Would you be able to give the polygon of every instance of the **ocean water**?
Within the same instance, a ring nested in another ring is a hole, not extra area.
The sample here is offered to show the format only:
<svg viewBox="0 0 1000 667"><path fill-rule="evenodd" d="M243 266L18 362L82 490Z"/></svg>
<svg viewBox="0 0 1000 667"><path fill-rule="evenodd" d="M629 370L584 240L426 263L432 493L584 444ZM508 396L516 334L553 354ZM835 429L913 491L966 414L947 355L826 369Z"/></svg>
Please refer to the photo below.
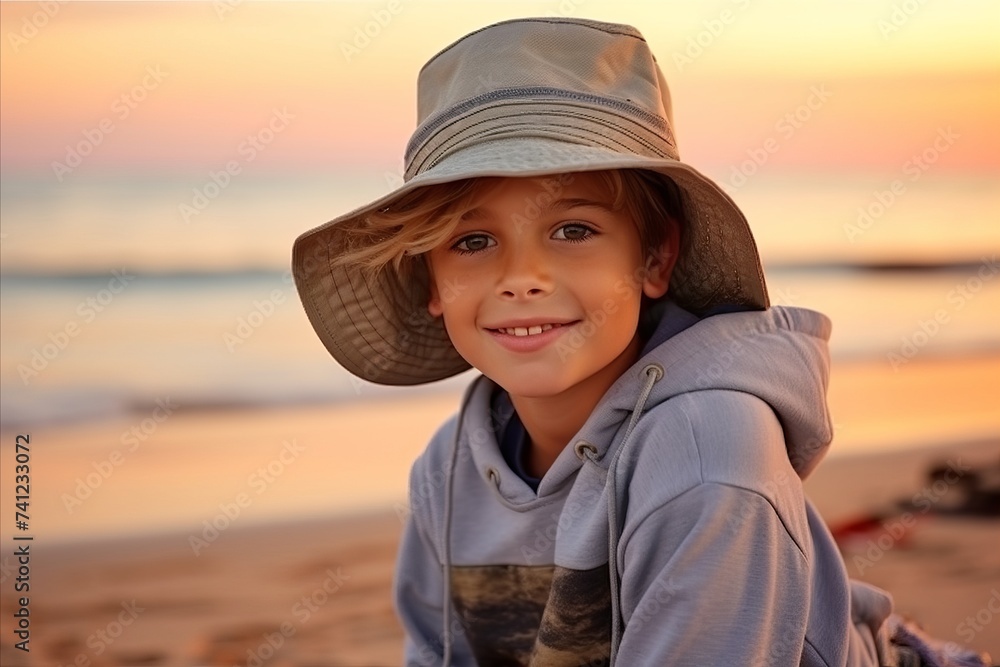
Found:
<svg viewBox="0 0 1000 667"><path fill-rule="evenodd" d="M165 399L189 409L258 406L336 401L456 387L468 381L468 375L422 389L383 388L354 380L329 357L307 322L286 268L294 235L391 187L390 176L354 182L341 177L334 197L328 183L316 179L237 183L193 221L183 220L177 208L191 197L191 182L183 179L78 182L69 187L9 179L4 182L0 284L0 407L4 427L98 418L140 410ZM755 183L735 195L754 225L774 303L819 309L833 319L832 355L835 361L866 360L891 368L913 357L983 354L1000 352L1000 238L997 194L985 179L954 179L932 184L851 237L850 228L869 201L871 180L787 178Z"/></svg>

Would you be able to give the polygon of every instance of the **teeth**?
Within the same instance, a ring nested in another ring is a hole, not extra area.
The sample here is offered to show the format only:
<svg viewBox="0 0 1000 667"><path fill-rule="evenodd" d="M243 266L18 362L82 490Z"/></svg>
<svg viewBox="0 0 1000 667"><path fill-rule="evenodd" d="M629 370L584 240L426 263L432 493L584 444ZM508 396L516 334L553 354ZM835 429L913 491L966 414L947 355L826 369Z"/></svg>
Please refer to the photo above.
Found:
<svg viewBox="0 0 1000 667"><path fill-rule="evenodd" d="M562 325L552 324L544 324L542 325L536 325L529 327L523 327L501 328L500 331L508 335L512 335L520 337L540 334L553 328Z"/></svg>

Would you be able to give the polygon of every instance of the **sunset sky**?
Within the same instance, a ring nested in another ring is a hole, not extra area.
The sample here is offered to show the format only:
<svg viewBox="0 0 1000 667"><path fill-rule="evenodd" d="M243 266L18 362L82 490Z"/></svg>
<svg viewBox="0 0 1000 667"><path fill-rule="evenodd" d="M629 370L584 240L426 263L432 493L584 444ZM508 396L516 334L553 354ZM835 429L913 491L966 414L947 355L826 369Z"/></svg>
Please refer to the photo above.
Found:
<svg viewBox="0 0 1000 667"><path fill-rule="evenodd" d="M525 16L577 16L636 25L647 37L670 85L681 156L736 195L740 166L770 141L773 149L753 183L736 198L752 218L774 221L757 232L768 257L820 257L827 253L922 255L947 245L949 254L967 255L1000 243L992 222L1000 213L995 183L1000 177L1000 48L1000 2L721 0L710 2L633 2L618 0L549 0L542 2L477 2L402 0L367 3L289 3L219 0L194 3L0 2L0 176L3 180L5 269L48 266L107 267L125 258L151 266L285 264L291 239L299 232L379 195L401 182L402 151L415 123L415 80L421 64L452 41L491 22ZM923 155L934 159L912 194L859 245L841 231L876 192L903 177ZM203 216L195 238L177 236L178 204L232 162L240 168L238 182ZM803 228L800 210L825 214L827 221ZM973 222L959 227L945 223L954 215ZM822 189L852 179L847 192Z"/></svg>
<svg viewBox="0 0 1000 667"><path fill-rule="evenodd" d="M697 164L726 164L774 132L777 121L807 101L812 86L824 87L831 95L799 135L773 157L776 166L893 168L931 143L938 128L950 126L964 138L941 161L947 169L996 169L1000 163L1000 134L994 127L1000 112L1000 49L996 49L1000 10L996 2L792 2L641 3L576 0L537 2L260 3L219 0L213 3L51 3L48 17L42 3L2 3L2 165L4 172L37 173L66 158L67 148L109 119L114 127L88 161L87 169L208 169L226 161L243 139L266 125L274 109L285 109L295 117L279 144L261 155L262 164L274 169L337 168L366 162L382 165L395 159L413 126L414 74L429 56L466 32L496 20L528 15L576 15L636 24L651 43L677 99L675 114L684 157Z"/></svg>

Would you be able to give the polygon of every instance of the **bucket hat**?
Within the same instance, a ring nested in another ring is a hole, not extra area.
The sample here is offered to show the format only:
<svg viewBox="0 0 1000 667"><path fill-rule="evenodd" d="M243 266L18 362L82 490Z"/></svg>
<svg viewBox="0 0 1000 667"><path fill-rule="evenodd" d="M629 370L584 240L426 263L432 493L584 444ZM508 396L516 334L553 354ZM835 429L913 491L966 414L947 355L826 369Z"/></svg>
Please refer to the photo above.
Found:
<svg viewBox="0 0 1000 667"><path fill-rule="evenodd" d="M370 203L302 234L294 243L292 265L295 284L311 324L330 354L353 375L383 385L414 385L447 378L470 368L451 343L441 319L427 313L429 276L423 262L415 262L414 274L403 279L390 265L376 273L333 263L348 245L347 230L364 224L365 216L388 207L417 188L478 177L527 177L612 169L645 169L670 178L680 191L686 240L672 275L668 298L699 315L721 306L766 310L769 301L756 245L743 213L719 186L680 159L673 129L671 96L661 71L641 33L631 26L571 18L525 18L493 24L461 38L429 59L418 76L417 126L406 148L404 184Z"/></svg>

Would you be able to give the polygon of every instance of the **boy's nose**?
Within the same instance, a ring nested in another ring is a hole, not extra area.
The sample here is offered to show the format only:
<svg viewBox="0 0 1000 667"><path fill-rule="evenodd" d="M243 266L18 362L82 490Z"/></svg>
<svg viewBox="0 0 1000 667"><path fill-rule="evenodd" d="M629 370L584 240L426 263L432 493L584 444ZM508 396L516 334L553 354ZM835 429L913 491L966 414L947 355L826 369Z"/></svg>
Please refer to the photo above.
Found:
<svg viewBox="0 0 1000 667"><path fill-rule="evenodd" d="M550 272L546 268L543 259L536 250L522 247L509 253L503 264L502 271L497 287L498 295L506 300L530 299L537 298L551 292L553 285Z"/></svg>

